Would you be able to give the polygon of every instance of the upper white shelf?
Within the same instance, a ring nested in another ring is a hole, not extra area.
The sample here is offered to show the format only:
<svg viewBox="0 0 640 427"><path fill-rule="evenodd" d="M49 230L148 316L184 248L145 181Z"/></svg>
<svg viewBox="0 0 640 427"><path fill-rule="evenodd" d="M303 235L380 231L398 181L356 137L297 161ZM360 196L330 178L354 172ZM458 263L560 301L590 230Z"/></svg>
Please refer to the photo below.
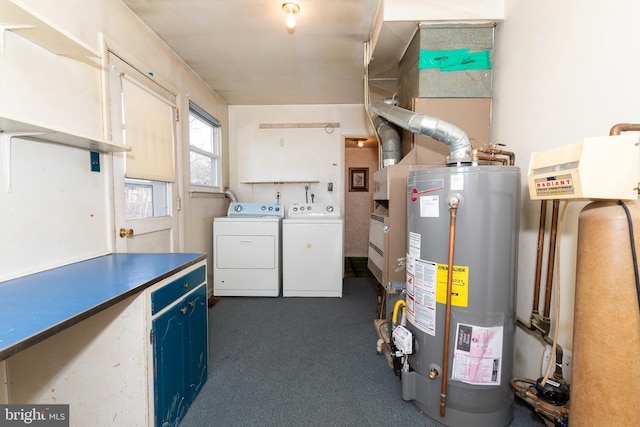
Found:
<svg viewBox="0 0 640 427"><path fill-rule="evenodd" d="M36 141L43 141L95 151L106 153L109 152L121 152L130 151L131 147L115 143L99 138L90 137L40 124L9 117L0 113L0 135Z"/></svg>
<svg viewBox="0 0 640 427"><path fill-rule="evenodd" d="M300 179L296 179L282 180L275 179L273 180L264 180L240 181L241 184L283 184L306 183L311 184L315 183L319 183L319 181L315 179L309 180Z"/></svg>
<svg viewBox="0 0 640 427"><path fill-rule="evenodd" d="M4 40L4 31L11 31L53 53L64 56L75 57L102 57L99 53L84 43L78 40L56 25L49 23L35 12L30 10L28 6L24 5L18 0L0 0L0 37Z"/></svg>

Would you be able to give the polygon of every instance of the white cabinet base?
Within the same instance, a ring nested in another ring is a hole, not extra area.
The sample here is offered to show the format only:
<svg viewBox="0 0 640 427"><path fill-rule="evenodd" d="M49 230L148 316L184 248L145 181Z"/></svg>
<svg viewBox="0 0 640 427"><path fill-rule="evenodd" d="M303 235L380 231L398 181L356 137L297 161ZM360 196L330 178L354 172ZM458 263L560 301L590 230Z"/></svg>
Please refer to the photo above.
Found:
<svg viewBox="0 0 640 427"><path fill-rule="evenodd" d="M139 426L150 426L149 415L153 413L150 398L149 381L147 372L148 360L147 350L149 343L144 313L146 307L145 298L139 294L123 301L13 356L6 360L7 368L9 403L70 404L70 425L112 426L116 425Z"/></svg>
<svg viewBox="0 0 640 427"><path fill-rule="evenodd" d="M153 345L151 341L152 319L151 293L170 288L177 301L186 301L187 306L196 290L204 290L205 284L202 280L206 277L206 261L202 260L167 277L145 289L65 329L36 344L16 353L0 362L0 403L31 404L68 404L70 426L110 427L114 426L143 427L155 425L154 392L155 381ZM196 269L203 269L196 282L189 281ZM169 306L176 301L158 298ZM199 308L206 310L206 302L200 302ZM199 346L206 348L207 344L198 340ZM6 386L1 382L6 375ZM205 324L204 340L207 335ZM155 314L162 315L161 309Z"/></svg>

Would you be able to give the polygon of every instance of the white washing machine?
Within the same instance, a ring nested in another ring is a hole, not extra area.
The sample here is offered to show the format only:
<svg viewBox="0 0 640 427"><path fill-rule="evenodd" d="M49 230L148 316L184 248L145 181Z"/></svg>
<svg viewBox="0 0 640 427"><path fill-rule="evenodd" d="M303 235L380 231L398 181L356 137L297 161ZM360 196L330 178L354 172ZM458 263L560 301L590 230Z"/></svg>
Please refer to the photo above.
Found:
<svg viewBox="0 0 640 427"><path fill-rule="evenodd" d="M281 235L284 211L280 203L231 202L227 216L214 218L213 229L213 296L255 296L276 297L280 295L282 278Z"/></svg>
<svg viewBox="0 0 640 427"><path fill-rule="evenodd" d="M282 221L283 237L283 297L342 297L343 275L343 220L338 206L318 203L297 203L289 205L286 218Z"/></svg>

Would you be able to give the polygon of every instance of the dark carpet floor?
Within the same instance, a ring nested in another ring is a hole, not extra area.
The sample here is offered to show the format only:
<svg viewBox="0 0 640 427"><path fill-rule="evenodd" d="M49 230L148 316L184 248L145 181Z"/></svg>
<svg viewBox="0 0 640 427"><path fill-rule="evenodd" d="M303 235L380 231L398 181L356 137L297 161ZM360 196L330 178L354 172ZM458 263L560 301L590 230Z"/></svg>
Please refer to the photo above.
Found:
<svg viewBox="0 0 640 427"><path fill-rule="evenodd" d="M209 378L181 423L180 427L287 426L323 427L332 426L365 427L420 426L435 427L440 426L424 415L412 403L401 400L400 382L388 365L385 357L376 353L377 334L374 329L377 299L375 278L347 278L344 282L343 298L284 298L222 297L209 311ZM511 427L537 427L545 425L529 408L516 402Z"/></svg>
<svg viewBox="0 0 640 427"><path fill-rule="evenodd" d="M344 257L344 278L355 277L374 277L367 267L368 259L367 257Z"/></svg>

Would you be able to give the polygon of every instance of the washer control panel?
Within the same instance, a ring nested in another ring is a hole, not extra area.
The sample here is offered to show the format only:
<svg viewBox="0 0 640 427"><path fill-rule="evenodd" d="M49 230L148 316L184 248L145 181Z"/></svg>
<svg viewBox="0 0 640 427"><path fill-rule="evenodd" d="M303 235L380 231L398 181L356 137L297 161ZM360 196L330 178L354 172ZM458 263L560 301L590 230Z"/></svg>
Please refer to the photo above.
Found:
<svg viewBox="0 0 640 427"><path fill-rule="evenodd" d="M316 203L295 203L290 205L287 211L287 217L293 218L300 217L318 217L341 218L339 206L330 204Z"/></svg>
<svg viewBox="0 0 640 427"><path fill-rule="evenodd" d="M227 215L230 217L262 217L267 216L284 217L284 209L280 203L270 203L248 202L232 202L229 207Z"/></svg>

